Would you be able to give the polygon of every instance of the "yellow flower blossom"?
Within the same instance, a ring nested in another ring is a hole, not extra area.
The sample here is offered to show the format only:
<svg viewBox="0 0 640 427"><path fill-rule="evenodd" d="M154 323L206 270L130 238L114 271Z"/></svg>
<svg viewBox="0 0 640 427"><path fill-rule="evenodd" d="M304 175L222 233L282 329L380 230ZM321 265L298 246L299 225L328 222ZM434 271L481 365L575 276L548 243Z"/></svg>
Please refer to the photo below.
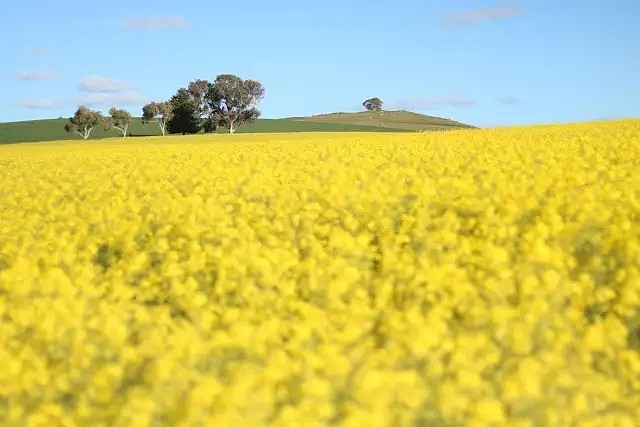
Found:
<svg viewBox="0 0 640 427"><path fill-rule="evenodd" d="M224 135L8 145L0 148L0 419L7 425L176 426L242 425L309 426L465 425L472 426L634 426L640 418L640 178L640 120L428 133L380 134L338 134Z"/></svg>

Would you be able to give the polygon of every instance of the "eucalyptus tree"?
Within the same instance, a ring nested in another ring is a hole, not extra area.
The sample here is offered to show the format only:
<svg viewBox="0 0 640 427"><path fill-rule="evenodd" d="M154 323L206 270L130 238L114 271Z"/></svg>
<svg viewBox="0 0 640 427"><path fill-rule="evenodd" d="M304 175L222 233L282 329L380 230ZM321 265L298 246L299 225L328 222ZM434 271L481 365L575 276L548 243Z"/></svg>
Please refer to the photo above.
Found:
<svg viewBox="0 0 640 427"><path fill-rule="evenodd" d="M167 123L173 118L173 105L169 102L152 102L143 106L143 114L142 119L143 123L156 122L159 126L163 137L166 133Z"/></svg>
<svg viewBox="0 0 640 427"><path fill-rule="evenodd" d="M132 120L132 115L125 110L119 109L112 107L109 111L109 117L105 121L105 130L112 129L116 129L122 133L125 138L128 133L128 128Z"/></svg>
<svg viewBox="0 0 640 427"><path fill-rule="evenodd" d="M84 106L79 106L74 115L75 116L69 118L69 122L65 127L65 131L69 132L73 132L79 135L85 140L89 138L92 131L95 127L102 123L105 123L105 119L99 111L91 110Z"/></svg>
<svg viewBox="0 0 640 427"><path fill-rule="evenodd" d="M380 98L375 97L365 100L363 103L363 105L367 110L372 111L381 111L383 102L379 99Z"/></svg>
<svg viewBox="0 0 640 427"><path fill-rule="evenodd" d="M260 117L261 113L256 107L258 102L264 98L264 88L261 83L253 80L244 80L237 76L230 74L222 74L217 76L206 96L208 106L210 110L210 118L216 123L227 128L231 134L234 133L239 125L250 122Z"/></svg>

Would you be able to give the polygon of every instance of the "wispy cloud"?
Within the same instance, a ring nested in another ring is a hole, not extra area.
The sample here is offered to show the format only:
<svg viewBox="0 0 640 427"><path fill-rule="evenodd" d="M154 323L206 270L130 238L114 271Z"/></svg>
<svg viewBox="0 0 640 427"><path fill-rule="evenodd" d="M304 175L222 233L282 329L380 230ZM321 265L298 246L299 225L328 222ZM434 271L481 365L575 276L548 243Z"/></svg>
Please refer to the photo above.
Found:
<svg viewBox="0 0 640 427"><path fill-rule="evenodd" d="M499 101L500 103L506 105L514 105L520 103L520 101L518 98L511 96L504 96L499 99Z"/></svg>
<svg viewBox="0 0 640 427"><path fill-rule="evenodd" d="M19 108L24 108L34 110L52 110L57 109L61 107L62 103L48 98L39 98L35 99L27 99L16 101L12 105Z"/></svg>
<svg viewBox="0 0 640 427"><path fill-rule="evenodd" d="M145 18L130 18L122 22L125 27L138 29L153 30L182 29L186 27L188 24L184 17L147 17Z"/></svg>
<svg viewBox="0 0 640 427"><path fill-rule="evenodd" d="M89 94L79 97L77 104L89 106L105 106L109 107L114 106L137 106L146 104L149 101L143 96L135 91L126 91L128 92L116 93L95 93Z"/></svg>
<svg viewBox="0 0 640 427"><path fill-rule="evenodd" d="M457 26L467 26L491 20L511 18L519 16L521 12L521 8L516 5L503 4L488 8L464 10L447 14L445 16L445 20Z"/></svg>
<svg viewBox="0 0 640 427"><path fill-rule="evenodd" d="M125 91L134 87L132 84L121 82L115 79L93 75L86 77L77 82L77 89L83 92L108 93L113 93Z"/></svg>
<svg viewBox="0 0 640 427"><path fill-rule="evenodd" d="M476 104L475 100L465 97L423 97L421 98L412 98L392 100L385 102L386 106L392 109L424 110L436 109L440 107L468 107Z"/></svg>
<svg viewBox="0 0 640 427"><path fill-rule="evenodd" d="M56 79L60 76L57 73L48 71L17 71L14 75L16 79L23 80L41 80Z"/></svg>
<svg viewBox="0 0 640 427"><path fill-rule="evenodd" d="M46 48L37 48L29 51L28 52L29 55L36 56L46 56L51 55L53 54L53 50Z"/></svg>

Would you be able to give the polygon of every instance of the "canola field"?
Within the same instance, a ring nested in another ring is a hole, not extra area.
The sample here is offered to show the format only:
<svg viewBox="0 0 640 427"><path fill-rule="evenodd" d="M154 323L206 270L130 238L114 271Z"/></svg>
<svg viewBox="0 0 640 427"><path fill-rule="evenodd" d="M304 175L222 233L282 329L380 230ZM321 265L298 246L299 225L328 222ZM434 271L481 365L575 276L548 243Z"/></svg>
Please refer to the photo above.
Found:
<svg viewBox="0 0 640 427"><path fill-rule="evenodd" d="M31 144L0 146L0 424L8 426L521 426L636 426L640 417L640 119L596 123L411 134L341 134L221 135Z"/></svg>

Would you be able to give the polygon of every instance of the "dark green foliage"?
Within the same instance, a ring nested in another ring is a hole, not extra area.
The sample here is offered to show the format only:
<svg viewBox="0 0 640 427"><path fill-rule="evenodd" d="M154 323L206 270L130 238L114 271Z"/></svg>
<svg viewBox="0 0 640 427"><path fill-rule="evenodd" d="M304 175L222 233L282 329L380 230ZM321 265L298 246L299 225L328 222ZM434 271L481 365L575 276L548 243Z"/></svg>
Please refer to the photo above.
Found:
<svg viewBox="0 0 640 427"><path fill-rule="evenodd" d="M205 119L204 119L202 127L203 127L204 134L205 133L214 133L218 130L219 124L215 117L210 117Z"/></svg>
<svg viewBox="0 0 640 427"><path fill-rule="evenodd" d="M200 129L200 120L197 113L198 109L188 90L184 88L180 88L170 100L172 107L173 117L168 121L167 126L168 132L172 134L191 134L198 133Z"/></svg>
<svg viewBox="0 0 640 427"><path fill-rule="evenodd" d="M365 100L363 103L363 105L367 110L372 111L378 111L382 110L382 105L383 103L379 98L376 97Z"/></svg>
<svg viewBox="0 0 640 427"><path fill-rule="evenodd" d="M629 328L628 337L628 344L629 348L639 351L640 351L640 324L637 326L633 326Z"/></svg>
<svg viewBox="0 0 640 427"><path fill-rule="evenodd" d="M121 248L117 245L113 245L108 243L103 243L98 246L96 253L94 257L94 264L100 266L105 270L109 268L117 262L122 258L122 252Z"/></svg>

